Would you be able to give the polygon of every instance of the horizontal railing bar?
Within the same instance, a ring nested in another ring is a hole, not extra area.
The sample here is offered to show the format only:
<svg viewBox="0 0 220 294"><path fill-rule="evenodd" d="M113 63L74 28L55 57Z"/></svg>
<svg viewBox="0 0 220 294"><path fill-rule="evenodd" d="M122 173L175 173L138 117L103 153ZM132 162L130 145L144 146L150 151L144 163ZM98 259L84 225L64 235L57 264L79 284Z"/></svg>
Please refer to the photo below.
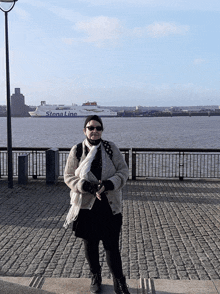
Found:
<svg viewBox="0 0 220 294"><path fill-rule="evenodd" d="M220 152L220 149L216 149L200 148L132 148L132 151L135 152Z"/></svg>
<svg viewBox="0 0 220 294"><path fill-rule="evenodd" d="M119 148L120 150L125 152L130 150L132 149L133 152L220 152L220 149L201 148ZM12 150L17 151L45 151L53 147L12 147ZM68 148L64 147L56 147L61 151L70 151L71 147ZM7 151L7 147L0 147L0 151Z"/></svg>

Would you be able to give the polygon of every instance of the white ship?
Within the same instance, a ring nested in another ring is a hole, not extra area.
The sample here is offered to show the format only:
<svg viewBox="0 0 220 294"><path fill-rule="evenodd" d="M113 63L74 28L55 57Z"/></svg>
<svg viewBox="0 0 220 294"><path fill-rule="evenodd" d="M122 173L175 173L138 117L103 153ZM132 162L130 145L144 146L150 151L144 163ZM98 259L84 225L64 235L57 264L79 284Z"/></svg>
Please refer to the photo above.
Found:
<svg viewBox="0 0 220 294"><path fill-rule="evenodd" d="M41 101L41 105L37 107L35 111L33 111L29 112L30 116L33 117L49 117L47 118L54 117L85 117L91 115L97 115L103 117L103 116L108 117L112 117L117 116L117 112L114 112L108 109L102 108L98 106L96 102L87 102L82 104L82 106L77 106L79 105L74 104L70 106L64 105L52 105L46 104L46 101Z"/></svg>

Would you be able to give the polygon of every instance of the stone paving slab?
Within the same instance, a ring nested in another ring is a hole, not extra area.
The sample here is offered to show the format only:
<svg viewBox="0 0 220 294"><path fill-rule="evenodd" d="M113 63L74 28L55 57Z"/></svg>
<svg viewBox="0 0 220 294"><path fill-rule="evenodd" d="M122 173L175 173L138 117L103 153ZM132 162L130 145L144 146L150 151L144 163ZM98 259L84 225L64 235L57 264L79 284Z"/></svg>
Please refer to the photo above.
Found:
<svg viewBox="0 0 220 294"><path fill-rule="evenodd" d="M129 181L123 191L123 226L120 243L124 273L128 279L150 278L159 279L188 280L220 280L220 181L204 181L148 180L146 181ZM69 190L64 183L60 182L53 186L47 186L44 181L29 181L27 185L19 186L15 181L13 189L8 189L6 180L0 180L0 276L28 277L39 276L46 278L90 278L88 265L85 260L84 251L81 240L74 236L70 227L66 230L62 227L69 207ZM102 245L100 245L100 259L102 267L102 274L105 279L112 279L105 258L105 253Z"/></svg>

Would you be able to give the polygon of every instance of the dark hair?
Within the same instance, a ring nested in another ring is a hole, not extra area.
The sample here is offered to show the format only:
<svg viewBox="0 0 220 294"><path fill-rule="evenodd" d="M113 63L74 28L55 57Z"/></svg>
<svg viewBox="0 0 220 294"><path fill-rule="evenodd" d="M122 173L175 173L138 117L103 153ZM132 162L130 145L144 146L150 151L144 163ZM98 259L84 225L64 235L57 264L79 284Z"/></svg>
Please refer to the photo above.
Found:
<svg viewBox="0 0 220 294"><path fill-rule="evenodd" d="M94 120L100 123L102 127L103 130L103 125L102 121L100 117L96 115L91 115L87 117L84 124L84 128L86 128L87 123L92 120Z"/></svg>

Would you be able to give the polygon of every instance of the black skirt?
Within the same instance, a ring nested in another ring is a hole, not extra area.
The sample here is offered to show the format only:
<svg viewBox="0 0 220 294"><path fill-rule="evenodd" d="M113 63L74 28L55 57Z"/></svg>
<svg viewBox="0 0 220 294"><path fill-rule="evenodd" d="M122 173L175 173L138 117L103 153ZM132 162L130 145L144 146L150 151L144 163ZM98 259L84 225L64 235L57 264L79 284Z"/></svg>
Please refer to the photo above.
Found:
<svg viewBox="0 0 220 294"><path fill-rule="evenodd" d="M113 239L118 238L121 229L122 221L122 217L121 213L114 215L113 214L105 193L102 193L102 199L101 201L96 198L95 202L91 210L87 209L81 209L79 213L78 218L73 223L73 231L75 231L75 236L88 240L94 238L99 240L103 240L103 239L111 241Z"/></svg>

